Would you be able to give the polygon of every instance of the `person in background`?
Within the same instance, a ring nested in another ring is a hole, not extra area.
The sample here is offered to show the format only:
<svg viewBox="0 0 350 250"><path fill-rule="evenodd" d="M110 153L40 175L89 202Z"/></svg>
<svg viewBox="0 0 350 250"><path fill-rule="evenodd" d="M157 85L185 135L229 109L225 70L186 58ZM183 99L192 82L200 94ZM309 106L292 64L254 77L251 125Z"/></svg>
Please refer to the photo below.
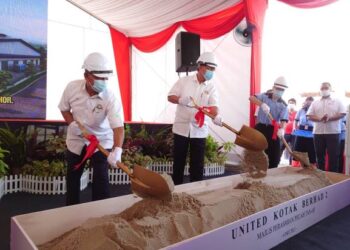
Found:
<svg viewBox="0 0 350 250"><path fill-rule="evenodd" d="M110 151L108 158L99 151L94 152L89 160L93 170L92 200L97 200L109 198L110 194L109 188L108 165L114 167L117 161L121 161L122 147L124 136L124 131L121 106L111 90L107 89L107 81L112 72L112 69L105 56L96 52L88 55L85 60L83 66L84 71L84 80L76 80L69 83L64 91L58 106L64 119L68 124L66 144L68 149L66 153L67 169L67 184L66 205L72 205L80 202L80 179L83 172L86 160L84 158L87 151L86 143L78 124L80 121L87 130L89 134L94 134L97 138L102 146Z"/></svg>
<svg viewBox="0 0 350 250"><path fill-rule="evenodd" d="M341 121L341 126L340 143L340 147L339 164L339 173L343 173L344 171L344 158L345 146L346 128L346 117L345 115Z"/></svg>
<svg viewBox="0 0 350 250"><path fill-rule="evenodd" d="M288 121L285 128L285 134L284 138L291 148L293 148L295 139L292 133L295 127L294 126L294 122L297 111L296 110L296 100L293 98L292 98L288 100ZM288 152L286 152L287 159L289 159L289 163L291 166L292 160L292 159ZM282 146L281 152L282 154L285 149L285 146L282 142Z"/></svg>
<svg viewBox="0 0 350 250"><path fill-rule="evenodd" d="M308 110L314 99L314 98L310 96L305 99L305 101L302 107L297 113L295 119L295 128L296 128L293 134L295 138L294 150L300 152L307 152L311 164L315 164L316 163L316 159L315 150L313 139L313 135L312 133L314 124L311 120L310 121L306 115Z"/></svg>
<svg viewBox="0 0 350 250"><path fill-rule="evenodd" d="M268 147L265 151L268 156L269 160L269 168L276 168L280 162L281 150L281 145L280 138L284 136L284 129L285 125L288 120L288 114L287 105L282 98L283 93L288 87L286 81L284 77L278 77L275 81L271 93L264 93L252 96L249 99L250 101L259 106L259 111L257 117L257 123L255 128L263 134L266 138L268 143ZM275 121L279 122L277 135L279 138L273 138L274 131L274 127L271 122L268 115L270 113Z"/></svg>
<svg viewBox="0 0 350 250"><path fill-rule="evenodd" d="M346 113L345 107L342 102L332 97L331 96L331 85L328 81L321 84L320 93L322 98L313 102L308 110L307 115L308 119L314 122L313 135L314 133L314 143L318 168L325 171L325 159L326 151L328 154L328 166L332 172L339 172L340 137L341 130L340 123Z"/></svg>
<svg viewBox="0 0 350 250"><path fill-rule="evenodd" d="M182 184L188 149L190 154L189 160L190 170L189 168L191 182L203 180L203 172L205 151L206 139L208 135L208 125L206 116L203 124L198 124L195 118L197 111L192 105L191 96L199 106L206 107L210 107L210 113L215 117L213 121L215 125L222 126L222 120L218 113L218 94L214 83L212 80L217 64L213 53L209 52L205 52L199 56L197 62L198 66L196 75L187 76L180 78L171 89L168 94L168 101L177 105L175 119L172 130L174 135L174 154L173 173L172 177L175 185Z"/></svg>

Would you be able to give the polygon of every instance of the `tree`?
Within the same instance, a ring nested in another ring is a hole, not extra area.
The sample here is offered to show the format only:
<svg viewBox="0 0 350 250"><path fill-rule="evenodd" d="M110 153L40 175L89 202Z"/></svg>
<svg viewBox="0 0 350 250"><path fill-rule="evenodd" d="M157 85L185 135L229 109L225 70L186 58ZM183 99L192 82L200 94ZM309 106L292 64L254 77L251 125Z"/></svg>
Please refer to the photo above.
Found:
<svg viewBox="0 0 350 250"><path fill-rule="evenodd" d="M0 89L2 89L6 87L10 82L13 77L11 73L8 71L0 71Z"/></svg>
<svg viewBox="0 0 350 250"><path fill-rule="evenodd" d="M47 64L47 50L46 48L41 46L39 49L40 53L40 69L42 70L46 70Z"/></svg>
<svg viewBox="0 0 350 250"><path fill-rule="evenodd" d="M31 62L29 62L26 64L25 75L28 76L33 76L36 72L35 66L33 62L29 61Z"/></svg>

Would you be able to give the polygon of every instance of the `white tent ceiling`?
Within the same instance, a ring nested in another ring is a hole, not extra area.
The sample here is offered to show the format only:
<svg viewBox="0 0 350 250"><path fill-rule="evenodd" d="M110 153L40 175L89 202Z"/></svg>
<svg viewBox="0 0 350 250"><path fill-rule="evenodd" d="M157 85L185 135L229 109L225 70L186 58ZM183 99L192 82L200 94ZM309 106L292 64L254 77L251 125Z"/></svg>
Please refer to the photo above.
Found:
<svg viewBox="0 0 350 250"><path fill-rule="evenodd" d="M68 1L92 15L99 19L103 22L110 25L127 36L132 37L140 37L154 34L163 30L175 23L181 21L189 20L209 15L233 6L243 0L155 0L129 0L125 1L111 0L68 0Z"/></svg>

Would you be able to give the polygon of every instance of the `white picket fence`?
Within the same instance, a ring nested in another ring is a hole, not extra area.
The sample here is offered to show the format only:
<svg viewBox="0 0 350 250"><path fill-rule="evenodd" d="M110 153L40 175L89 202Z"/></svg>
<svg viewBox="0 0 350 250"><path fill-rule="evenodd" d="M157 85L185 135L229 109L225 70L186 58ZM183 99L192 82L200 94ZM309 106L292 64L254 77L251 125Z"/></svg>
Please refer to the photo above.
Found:
<svg viewBox="0 0 350 250"><path fill-rule="evenodd" d="M43 177L28 175L9 175L11 176L6 176L0 179L0 200L3 195L8 193L23 192L38 194L47 194L51 195L58 194L64 194L66 191L66 176L47 177ZM85 171L82 175L80 183L80 190L84 189L88 186L89 180L88 171Z"/></svg>
<svg viewBox="0 0 350 250"><path fill-rule="evenodd" d="M7 193L26 192L37 194L64 194L66 191L66 176L58 177L42 177L27 175L9 175L11 176L6 176L0 179L0 198ZM109 169L109 180L110 184L130 184L129 176L119 169ZM165 173L172 174L173 170L173 162L160 162L158 163L154 163L148 168L151 170L160 173ZM214 164L207 164L204 168L204 176L215 176L224 174L225 169L224 165ZM88 169L82 174L80 185L80 190L84 190L88 185L88 184L93 182L93 173L92 169ZM189 166L186 164L184 175L189 175Z"/></svg>
<svg viewBox="0 0 350 250"><path fill-rule="evenodd" d="M109 172L109 180L110 184L128 184L130 183L129 176L123 172L119 169L110 169Z"/></svg>
<svg viewBox="0 0 350 250"><path fill-rule="evenodd" d="M220 175L224 174L225 168L223 165L220 165L216 163L212 163L214 164L206 164L204 168L204 176L213 176ZM166 172L164 173L172 174L173 172L173 162L160 162L158 163L153 163L150 167L151 170L156 172L161 173ZM187 176L189 175L189 166L188 164L185 166L184 175Z"/></svg>
<svg viewBox="0 0 350 250"><path fill-rule="evenodd" d="M130 182L129 176L123 172L123 171L118 168L119 169L109 169L108 173L109 175L109 183L112 184L129 184ZM90 168L87 169L88 177L88 182L91 183L93 182L93 170Z"/></svg>
<svg viewBox="0 0 350 250"><path fill-rule="evenodd" d="M5 195L5 178L0 178L0 200L2 196Z"/></svg>

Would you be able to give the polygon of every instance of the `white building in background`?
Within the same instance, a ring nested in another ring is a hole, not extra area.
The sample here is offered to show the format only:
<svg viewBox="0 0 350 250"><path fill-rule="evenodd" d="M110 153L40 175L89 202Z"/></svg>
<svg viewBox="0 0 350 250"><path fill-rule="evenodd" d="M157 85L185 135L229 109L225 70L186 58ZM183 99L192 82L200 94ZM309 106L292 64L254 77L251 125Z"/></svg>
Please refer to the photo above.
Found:
<svg viewBox="0 0 350 250"><path fill-rule="evenodd" d="M8 36L4 34L0 34L0 70L16 71L19 72L25 69L27 63L32 62L36 66L40 66L40 52L28 43L21 39L17 38L8 37Z"/></svg>

